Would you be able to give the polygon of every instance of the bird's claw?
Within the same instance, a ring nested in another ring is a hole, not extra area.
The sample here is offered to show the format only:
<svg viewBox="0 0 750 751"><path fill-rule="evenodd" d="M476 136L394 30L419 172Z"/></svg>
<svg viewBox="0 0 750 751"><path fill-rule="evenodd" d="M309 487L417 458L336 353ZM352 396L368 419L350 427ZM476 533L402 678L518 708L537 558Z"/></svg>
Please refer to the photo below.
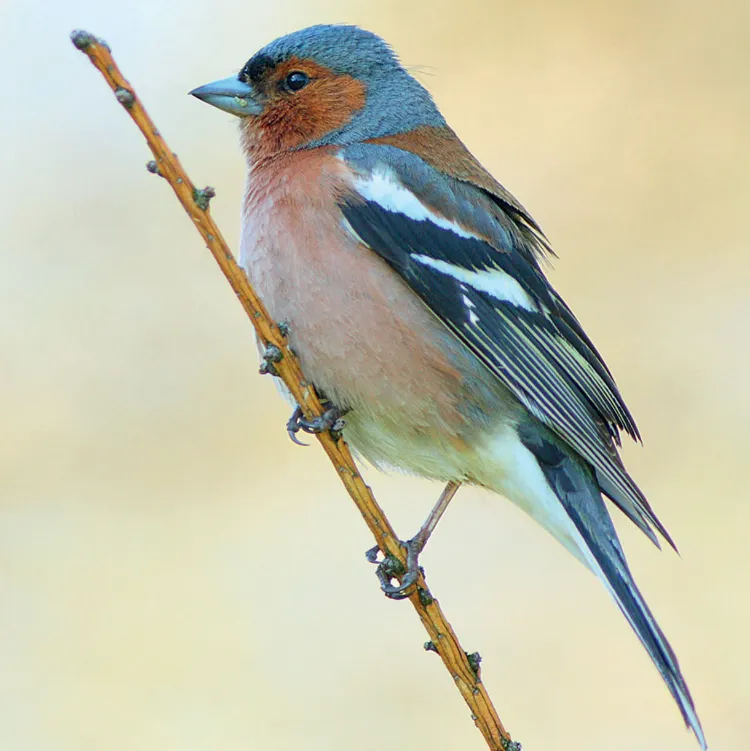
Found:
<svg viewBox="0 0 750 751"><path fill-rule="evenodd" d="M424 545L417 537L402 544L407 549L407 565L406 570L399 561L391 556L386 555L381 562L377 560L381 549L376 546L367 551L365 555L368 561L377 565L376 574L379 580L381 589L387 598L398 600L405 599L411 596L413 587L417 582L423 571L419 565L419 555ZM401 583L393 586L392 579L399 577Z"/></svg>
<svg viewBox="0 0 750 751"><path fill-rule="evenodd" d="M298 405L286 425L287 432L291 440L298 445L308 445L298 439L296 434L300 431L310 434L316 434L330 431L331 435L336 439L340 437L342 429L346 426L342 416L346 412L334 406L329 407L322 415L309 420L305 418L302 410Z"/></svg>
<svg viewBox="0 0 750 751"><path fill-rule="evenodd" d="M259 373L262 375L268 374L277 377L279 376L278 372L275 366L277 364L283 359L283 352L279 348L272 344L268 344L260 356L262 361L259 368Z"/></svg>
<svg viewBox="0 0 750 751"><path fill-rule="evenodd" d="M299 424L299 420L302 415L302 410L298 406L292 416L287 420L286 429L290 440L297 445L302 446L309 446L309 444L299 440L296 435L302 427Z"/></svg>

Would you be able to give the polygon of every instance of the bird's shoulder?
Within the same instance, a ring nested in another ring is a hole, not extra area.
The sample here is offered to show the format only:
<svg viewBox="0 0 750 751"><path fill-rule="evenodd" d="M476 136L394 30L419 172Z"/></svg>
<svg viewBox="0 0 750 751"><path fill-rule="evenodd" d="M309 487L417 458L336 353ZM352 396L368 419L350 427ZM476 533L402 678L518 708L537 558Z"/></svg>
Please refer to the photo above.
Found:
<svg viewBox="0 0 750 751"><path fill-rule="evenodd" d="M366 182L369 177L390 182L395 191L402 186L436 214L481 237L499 252L514 251L530 255L530 260L541 258L552 251L539 226L518 200L489 173L449 127L424 126L411 131L354 144L342 149L339 156Z"/></svg>

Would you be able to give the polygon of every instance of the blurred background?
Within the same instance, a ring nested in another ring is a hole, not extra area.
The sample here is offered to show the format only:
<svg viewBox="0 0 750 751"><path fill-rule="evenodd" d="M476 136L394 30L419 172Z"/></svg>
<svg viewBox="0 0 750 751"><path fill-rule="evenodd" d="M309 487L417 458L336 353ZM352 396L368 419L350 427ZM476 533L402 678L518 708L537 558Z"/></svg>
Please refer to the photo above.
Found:
<svg viewBox="0 0 750 751"><path fill-rule="evenodd" d="M103 37L196 183L217 187L213 213L235 247L243 173L234 119L185 96L188 89L236 71L255 50L278 35L318 22L354 22L385 36L434 94L447 119L486 166L529 207L559 253L551 277L606 357L644 433L645 447L625 446L626 461L681 549L659 553L615 512L635 575L681 659L712 749L746 749L750 735L750 507L746 479L750 393L747 387L750 255L750 4L741 1L461 2L279 0L271 3L74 0L4 1L0 34L3 77L0 306L0 748L9 751L180 750L483 749L483 741L438 658L423 651L424 633L410 606L386 601L363 554L373 541L318 447L295 448L283 430L288 411L269 378L259 378L251 326L167 185L143 169L151 155L96 71L68 40L70 29L84 27ZM527 750L697 750L649 659L600 584L548 536L502 499L463 489L424 555L429 582L468 650L482 652L484 678L504 723ZM413 533L440 490L429 482L365 473L402 537Z"/></svg>

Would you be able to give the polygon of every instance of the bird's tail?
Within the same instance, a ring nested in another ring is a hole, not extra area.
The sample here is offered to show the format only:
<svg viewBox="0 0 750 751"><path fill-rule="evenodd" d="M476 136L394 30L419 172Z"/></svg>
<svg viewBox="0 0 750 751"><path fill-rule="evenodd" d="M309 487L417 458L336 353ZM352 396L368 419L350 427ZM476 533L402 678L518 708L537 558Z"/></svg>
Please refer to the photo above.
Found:
<svg viewBox="0 0 750 751"><path fill-rule="evenodd" d="M676 656L636 585L628 566L620 543L592 471L566 447L562 446L537 426L519 429L519 436L523 444L535 457L546 479L578 532L581 556L603 581L655 664L680 710L686 724L695 734L703 750L707 748L705 737L688 688L682 674Z"/></svg>

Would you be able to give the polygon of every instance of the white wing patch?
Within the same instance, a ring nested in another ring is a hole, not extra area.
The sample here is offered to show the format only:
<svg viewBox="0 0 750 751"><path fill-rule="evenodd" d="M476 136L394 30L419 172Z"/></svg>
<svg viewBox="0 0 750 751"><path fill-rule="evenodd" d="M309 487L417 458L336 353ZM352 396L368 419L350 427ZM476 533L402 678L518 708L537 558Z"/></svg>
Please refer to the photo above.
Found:
<svg viewBox="0 0 750 751"><path fill-rule="evenodd" d="M414 193L402 184L393 170L380 163L369 175L356 175L353 179L353 187L365 199L376 203L385 210L392 213L399 213L415 221L428 221L439 227L450 231L463 238L484 241L482 237L466 230L457 223L435 213L422 203ZM478 271L471 270L451 263L420 254L410 254L413 259L493 297L504 302L532 311L538 311L538 307L519 283L511 276L498 268ZM469 310L471 323L475 323L477 318L476 314Z"/></svg>
<svg viewBox="0 0 750 751"><path fill-rule="evenodd" d="M366 200L378 203L383 209L392 213L400 213L416 221L429 221L440 227L451 231L463 238L483 239L479 236L467 231L457 223L439 215L433 212L420 201L415 194L403 185L393 171L384 165L380 164L367 176L358 175L353 178L353 185L356 191Z"/></svg>
<svg viewBox="0 0 750 751"><path fill-rule="evenodd" d="M451 263L420 254L411 254L412 259L432 268L497 299L512 304L530 311L538 311L537 307L532 299L515 279L500 269L473 271Z"/></svg>

